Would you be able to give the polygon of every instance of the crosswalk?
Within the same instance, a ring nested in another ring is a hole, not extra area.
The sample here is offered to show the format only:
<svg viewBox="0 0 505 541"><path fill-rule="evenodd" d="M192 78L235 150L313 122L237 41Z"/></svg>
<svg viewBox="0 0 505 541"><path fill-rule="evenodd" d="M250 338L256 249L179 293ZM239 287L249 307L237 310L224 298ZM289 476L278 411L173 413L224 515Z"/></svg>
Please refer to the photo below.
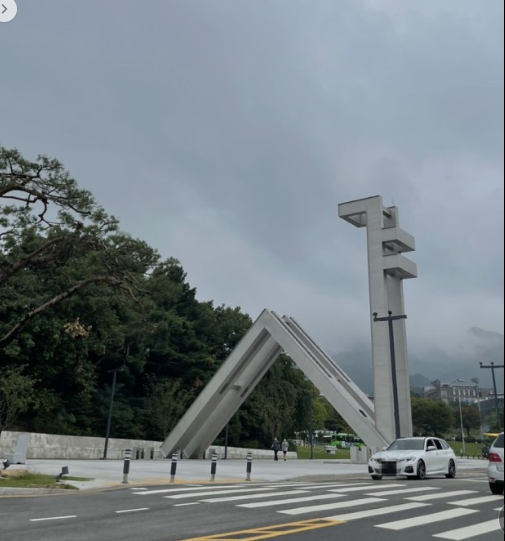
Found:
<svg viewBox="0 0 505 541"><path fill-rule="evenodd" d="M203 505L230 504L236 509L265 511L290 517L315 518L342 523L366 521L374 528L391 532L408 532L417 528L428 528L429 534L424 537L457 541L472 539L482 541L496 541L503 538L497 511L503 506L503 496L488 495L473 484L462 490L455 487L451 491L447 487L405 482L376 483L370 482L312 483L298 483L280 484L269 483L254 485L200 485L151 490L139 488L133 490L135 496L144 499L157 497L176 507Z"/></svg>

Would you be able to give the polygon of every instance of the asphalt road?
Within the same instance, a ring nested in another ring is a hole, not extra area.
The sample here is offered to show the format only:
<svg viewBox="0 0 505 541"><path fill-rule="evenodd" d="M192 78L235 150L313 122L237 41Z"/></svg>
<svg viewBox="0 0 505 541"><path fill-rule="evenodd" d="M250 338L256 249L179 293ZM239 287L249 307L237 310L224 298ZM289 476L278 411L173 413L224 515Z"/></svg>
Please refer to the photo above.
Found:
<svg viewBox="0 0 505 541"><path fill-rule="evenodd" d="M366 477L329 483L272 483L131 487L101 491L48 496L0 498L0 539L15 539L21 541L169 541L222 539L248 541L277 537L287 541L333 541L337 538L372 539L376 541L425 541L429 539L496 541L504 539L498 519L504 498L490 495L485 477L468 476L454 480L430 479L426 481L391 479L375 482Z"/></svg>

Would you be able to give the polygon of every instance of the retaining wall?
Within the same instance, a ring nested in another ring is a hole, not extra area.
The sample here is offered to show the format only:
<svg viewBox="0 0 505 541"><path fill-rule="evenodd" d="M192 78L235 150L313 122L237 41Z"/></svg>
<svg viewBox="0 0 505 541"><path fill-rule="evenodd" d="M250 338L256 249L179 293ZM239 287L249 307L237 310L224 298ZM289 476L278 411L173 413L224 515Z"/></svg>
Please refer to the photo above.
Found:
<svg viewBox="0 0 505 541"><path fill-rule="evenodd" d="M0 435L0 461L7 455L15 452L17 439L20 434L28 434L30 438L27 454L27 459L97 460L103 457L105 438L91 437L85 437L4 431ZM109 459L124 459L124 449L132 449L132 459L163 459L160 449L162 441L153 441L109 438L107 455ZM241 449L228 447L228 459L246 459L248 451L252 453L254 459L273 459L273 451L269 450L247 449ZM213 446L206 452L206 458L211 459L212 450L216 451L219 459L223 459L225 454L225 447ZM298 458L296 453L288 453L290 460Z"/></svg>

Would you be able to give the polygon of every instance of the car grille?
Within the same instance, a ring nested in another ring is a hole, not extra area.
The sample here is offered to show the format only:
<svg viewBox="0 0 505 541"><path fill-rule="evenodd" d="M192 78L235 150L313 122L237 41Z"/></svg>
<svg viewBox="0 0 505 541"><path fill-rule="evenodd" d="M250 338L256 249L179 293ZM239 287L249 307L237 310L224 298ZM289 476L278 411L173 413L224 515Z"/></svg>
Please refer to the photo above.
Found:
<svg viewBox="0 0 505 541"><path fill-rule="evenodd" d="M396 475L397 473L397 461L383 461L382 464L382 474L387 475Z"/></svg>

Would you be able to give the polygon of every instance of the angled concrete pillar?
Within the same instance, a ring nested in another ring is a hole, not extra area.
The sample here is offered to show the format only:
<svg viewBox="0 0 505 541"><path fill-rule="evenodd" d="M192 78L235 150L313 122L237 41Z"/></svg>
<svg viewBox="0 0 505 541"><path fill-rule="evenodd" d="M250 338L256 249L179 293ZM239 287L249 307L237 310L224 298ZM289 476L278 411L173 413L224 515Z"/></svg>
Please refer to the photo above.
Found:
<svg viewBox="0 0 505 541"><path fill-rule="evenodd" d="M202 458L205 452L273 364L283 350L290 356L297 365L322 393L345 420L370 448L380 448L388 444L387 438L376 428L374 404L316 344L295 320L286 316L280 317L274 312L265 309L214 377L205 388L161 446L161 451L165 457L180 450L185 458Z"/></svg>
<svg viewBox="0 0 505 541"><path fill-rule="evenodd" d="M376 428L390 441L395 440L395 431L391 361L388 324L379 322L373 322L372 315L375 311L381 317L387 316L389 311L396 315L404 315L403 280L417 277L417 266L401 254L415 250L415 239L399 227L398 209L394 207L384 208L381 196L339 204L339 216L353 225L367 230L368 267L374 384L374 397ZM402 437L412 436L412 423L409 375L405 320L394 321L394 341L396 356L400 424Z"/></svg>

